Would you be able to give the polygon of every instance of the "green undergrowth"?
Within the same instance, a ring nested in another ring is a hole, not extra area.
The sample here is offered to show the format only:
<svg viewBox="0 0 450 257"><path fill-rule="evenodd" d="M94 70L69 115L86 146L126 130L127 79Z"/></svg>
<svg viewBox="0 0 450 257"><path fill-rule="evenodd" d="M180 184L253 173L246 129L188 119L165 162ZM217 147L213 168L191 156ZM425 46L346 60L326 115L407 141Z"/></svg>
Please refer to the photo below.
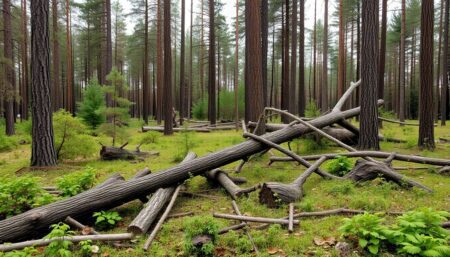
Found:
<svg viewBox="0 0 450 257"><path fill-rule="evenodd" d="M39 186L56 186L60 177L70 174L82 174L88 167L95 171L95 183L100 183L117 171L127 179L148 166L154 173L176 165L182 158L185 151L194 151L199 157L245 141L240 131L218 131L207 133L176 134L172 136L164 136L159 133L142 133L140 129L142 122L133 119L126 128L128 144L127 149L133 149L141 143L141 151L158 151L160 155L150 157L141 162L137 161L101 161L96 157L63 161L58 169L47 171L28 171L15 173L20 169L29 165L30 153L30 145L18 144L8 150L0 152L0 177L4 179L29 177L35 178ZM431 207L436 210L449 210L450 178L437 174L434 169L424 170L407 170L399 172L433 189L433 194L426 193L419 189L406 189L380 179L360 184L355 184L350 182L325 180L314 174L310 176L304 185L305 196L302 200L295 202L295 211L318 211L344 207L376 212L391 211L410 211L425 207ZM300 224L291 235L286 228L276 226L263 230L249 230L262 256L338 256L333 247L327 248L314 244L314 238L332 237L339 241L343 240L339 227L344 224L344 216L332 216L321 218L302 218ZM101 243L98 256L190 256L184 245L186 222L191 218L185 218L170 219L163 225L148 253L140 249L147 237L141 236L136 239L137 247L126 249L117 249ZM233 213L231 201L224 190L214 187L201 176L190 179L186 185L188 191L200 194L207 194L209 198L180 195L171 213L193 211L195 216L212 217L212 212ZM304 168L293 163L276 163L268 166L268 154L255 158L245 165L240 175L248 180L242 188L268 181L287 183L291 182L303 172ZM401 127L396 124L383 123L383 128L380 132L386 137L402 139L408 142L398 144L382 142L381 147L383 151L420 155L439 158L450 158L450 144L438 143L435 151L419 151L416 145L418 127ZM241 231L218 236L215 245L216 256L255 256L251 249L247 236ZM245 215L279 218L287 215L288 205L283 205L277 209L270 209L263 205L259 204L257 191L237 200L241 212ZM321 140L319 144L312 138L303 138L291 143L291 149L303 155L344 152L326 140ZM141 210L142 204L137 200L113 209L123 218L116 226L104 233L118 233L126 231L126 227ZM436 137L450 138L450 126L444 127L437 126ZM92 144L100 150L100 146L97 142L108 143L111 139L100 134L94 137ZM428 167L425 165L393 161L394 167ZM237 223L228 220L214 219L220 228ZM239 161L222 167L229 171L234 170ZM80 247L76 247L73 256L82 256ZM395 218L387 216L385 221L393 222ZM331 161L321 165L325 171ZM352 256L365 256L360 251ZM276 155L283 156L276 151L272 150ZM95 226L94 220L88 225ZM348 159L353 164L356 159ZM391 256L382 252L382 256ZM269 253L274 251L278 251L273 255Z"/></svg>

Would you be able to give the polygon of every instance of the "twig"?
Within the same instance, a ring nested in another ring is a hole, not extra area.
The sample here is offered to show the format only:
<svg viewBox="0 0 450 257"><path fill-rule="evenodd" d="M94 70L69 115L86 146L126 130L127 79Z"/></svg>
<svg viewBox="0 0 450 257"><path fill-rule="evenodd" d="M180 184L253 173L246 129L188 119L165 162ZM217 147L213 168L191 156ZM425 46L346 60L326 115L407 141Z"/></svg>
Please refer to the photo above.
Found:
<svg viewBox="0 0 450 257"><path fill-rule="evenodd" d="M168 219L177 218L188 216L190 216L194 215L194 212L190 211L188 212L184 212L180 213L172 214L167 217Z"/></svg>

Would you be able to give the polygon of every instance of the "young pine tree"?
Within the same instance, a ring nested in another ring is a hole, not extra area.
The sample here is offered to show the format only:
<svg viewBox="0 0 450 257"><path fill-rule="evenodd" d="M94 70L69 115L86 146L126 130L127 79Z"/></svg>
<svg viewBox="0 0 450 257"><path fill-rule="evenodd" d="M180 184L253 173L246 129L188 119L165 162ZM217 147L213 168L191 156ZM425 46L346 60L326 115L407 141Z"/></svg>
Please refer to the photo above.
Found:
<svg viewBox="0 0 450 257"><path fill-rule="evenodd" d="M105 95L101 87L96 80L90 81L90 83L84 93L83 101L79 103L78 116L89 126L93 129L97 128L100 125L105 122Z"/></svg>

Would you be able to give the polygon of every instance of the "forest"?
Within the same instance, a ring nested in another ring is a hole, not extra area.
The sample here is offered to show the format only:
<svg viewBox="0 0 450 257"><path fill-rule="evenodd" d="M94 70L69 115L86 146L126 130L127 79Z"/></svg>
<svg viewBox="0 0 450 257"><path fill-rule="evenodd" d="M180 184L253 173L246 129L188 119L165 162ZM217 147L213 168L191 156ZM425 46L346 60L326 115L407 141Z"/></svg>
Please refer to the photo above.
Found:
<svg viewBox="0 0 450 257"><path fill-rule="evenodd" d="M275 256L279 257L296 256L409 256L450 257L450 128L447 124L450 118L450 0L1 0L0 29L0 257L169 256Z"/></svg>

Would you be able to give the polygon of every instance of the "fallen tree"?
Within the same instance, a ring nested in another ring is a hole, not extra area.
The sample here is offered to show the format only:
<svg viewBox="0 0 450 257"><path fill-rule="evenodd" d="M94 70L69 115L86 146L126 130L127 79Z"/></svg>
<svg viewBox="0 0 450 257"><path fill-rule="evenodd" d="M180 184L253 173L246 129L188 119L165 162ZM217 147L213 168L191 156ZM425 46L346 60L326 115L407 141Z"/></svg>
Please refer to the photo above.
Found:
<svg viewBox="0 0 450 257"><path fill-rule="evenodd" d="M103 146L102 144L102 147L100 151L100 155L102 160L129 160L140 159L145 158L152 155L159 155L159 153L155 152L146 152L140 151L139 145L134 152L123 148L129 143L126 143L119 147L107 146Z"/></svg>
<svg viewBox="0 0 450 257"><path fill-rule="evenodd" d="M205 173L205 177L209 180L215 182L219 184L229 193L233 200L243 195L245 195L256 190L259 186L255 186L248 188L243 189L236 185L232 178L225 172L219 169L214 169L216 170L209 171Z"/></svg>
<svg viewBox="0 0 450 257"><path fill-rule="evenodd" d="M201 127L184 128L174 127L173 130L174 132L193 131L198 132L207 133L211 132L211 130L207 128ZM142 128L142 132L152 131L163 132L164 132L164 127L156 126L143 126Z"/></svg>
<svg viewBox="0 0 450 257"><path fill-rule="evenodd" d="M55 202L0 221L0 242L9 242L37 236L47 231L50 225L62 221L68 216L76 217L81 215L118 206L148 194L160 188L173 186L193 176L199 175L205 172L242 159L267 149L268 145L252 140L241 143L173 167L160 172L150 174L140 178L100 188L96 188L87 191L82 194ZM272 133L265 134L262 137L274 143L279 144L293 139L312 131L310 127L301 124L297 124ZM313 126L319 128L325 127L344 119L354 117L360 113L360 107L344 111L334 111L309 121ZM339 101L346 101L342 97ZM380 105L383 100L379 100Z"/></svg>

